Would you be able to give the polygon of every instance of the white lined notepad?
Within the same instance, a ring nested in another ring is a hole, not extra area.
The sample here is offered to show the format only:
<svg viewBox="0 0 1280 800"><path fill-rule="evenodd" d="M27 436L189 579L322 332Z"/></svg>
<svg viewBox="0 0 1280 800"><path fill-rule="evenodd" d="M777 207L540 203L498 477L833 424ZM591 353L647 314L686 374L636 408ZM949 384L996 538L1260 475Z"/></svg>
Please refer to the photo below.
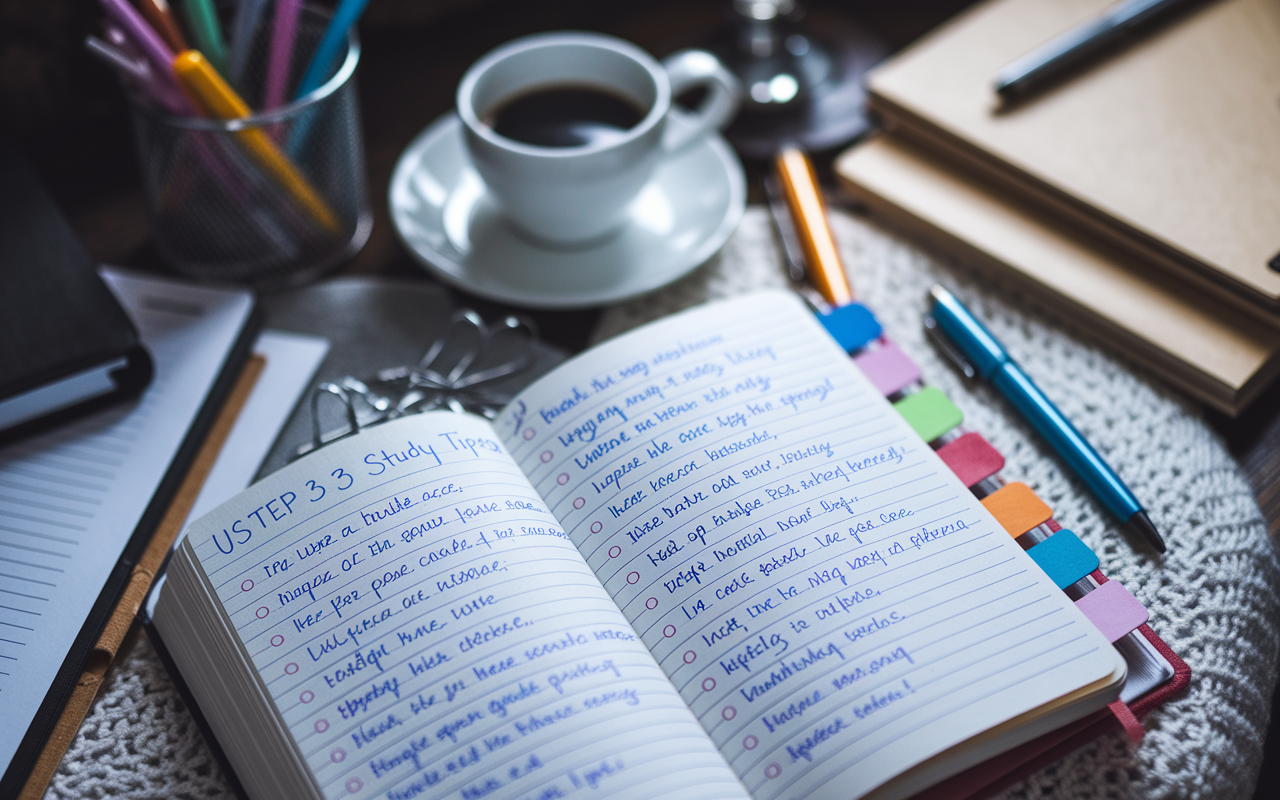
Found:
<svg viewBox="0 0 1280 800"><path fill-rule="evenodd" d="M89 614L201 408L253 306L249 292L199 287L106 269L102 274L137 326L156 366L153 381L140 398L0 450L0 720L0 763L7 768Z"/></svg>

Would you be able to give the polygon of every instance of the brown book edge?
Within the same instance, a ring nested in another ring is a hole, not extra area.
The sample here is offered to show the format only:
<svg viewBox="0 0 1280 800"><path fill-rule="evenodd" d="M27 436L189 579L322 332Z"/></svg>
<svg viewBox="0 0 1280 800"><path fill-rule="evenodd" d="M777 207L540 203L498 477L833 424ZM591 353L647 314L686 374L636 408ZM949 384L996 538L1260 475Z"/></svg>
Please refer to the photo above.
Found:
<svg viewBox="0 0 1280 800"><path fill-rule="evenodd" d="M1239 414L1265 387L1280 369L1280 358L1273 357L1243 385L1233 389L1200 371L1191 364L1179 360L1171 353L1160 350L1133 333L1117 326L1087 306L1082 306L1038 283L1033 277L989 254L969 242L937 228L927 220L919 218L908 208L903 208L861 185L845 164L865 143L848 150L836 159L835 170L842 187L862 203L879 219L911 235L920 237L936 248L1013 282L1041 298L1062 317L1077 324L1081 329L1108 347L1119 349L1146 365L1174 385L1196 398L1232 416Z"/></svg>
<svg viewBox="0 0 1280 800"><path fill-rule="evenodd" d="M143 554L134 568L123 592L92 651L63 711L19 796L19 800L40 800L89 711L116 655L133 626L138 610L167 554L172 546L266 363L262 356L252 354L247 361Z"/></svg>

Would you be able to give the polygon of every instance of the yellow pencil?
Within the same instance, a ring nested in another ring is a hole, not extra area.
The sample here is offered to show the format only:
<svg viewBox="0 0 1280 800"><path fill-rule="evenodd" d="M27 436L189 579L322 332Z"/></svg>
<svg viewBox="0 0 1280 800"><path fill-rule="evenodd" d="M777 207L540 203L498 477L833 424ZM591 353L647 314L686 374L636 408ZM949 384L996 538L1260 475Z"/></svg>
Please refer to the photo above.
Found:
<svg viewBox="0 0 1280 800"><path fill-rule="evenodd" d="M340 231L339 221L327 203L302 174L277 147L273 140L261 129L251 128L232 133L252 158L285 189L320 226L335 234ZM173 59L174 72L180 84L197 106L209 116L220 119L240 119L250 115L251 109L232 89L198 50L184 50Z"/></svg>

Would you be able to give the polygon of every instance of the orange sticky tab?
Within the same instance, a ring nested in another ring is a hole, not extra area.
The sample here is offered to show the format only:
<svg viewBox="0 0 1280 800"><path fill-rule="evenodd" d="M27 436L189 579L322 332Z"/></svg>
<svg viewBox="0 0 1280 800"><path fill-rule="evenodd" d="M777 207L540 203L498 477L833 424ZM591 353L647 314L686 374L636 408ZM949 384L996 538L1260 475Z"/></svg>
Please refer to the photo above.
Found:
<svg viewBox="0 0 1280 800"><path fill-rule="evenodd" d="M1025 484L1018 481L1005 485L980 501L995 517L1011 536L1017 538L1039 525L1049 520L1052 516L1052 510Z"/></svg>

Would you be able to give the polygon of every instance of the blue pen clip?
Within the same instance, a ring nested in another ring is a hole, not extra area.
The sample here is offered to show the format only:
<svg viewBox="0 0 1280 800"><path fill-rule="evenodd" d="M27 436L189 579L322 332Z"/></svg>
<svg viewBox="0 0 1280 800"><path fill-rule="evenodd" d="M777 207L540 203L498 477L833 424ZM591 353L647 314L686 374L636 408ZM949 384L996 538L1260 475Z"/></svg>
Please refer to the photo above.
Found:
<svg viewBox="0 0 1280 800"><path fill-rule="evenodd" d="M946 336L939 327L937 322L932 315L926 315L923 323L925 332L947 359L951 361L962 373L968 380L976 377L977 373L975 368L962 353Z"/></svg>

